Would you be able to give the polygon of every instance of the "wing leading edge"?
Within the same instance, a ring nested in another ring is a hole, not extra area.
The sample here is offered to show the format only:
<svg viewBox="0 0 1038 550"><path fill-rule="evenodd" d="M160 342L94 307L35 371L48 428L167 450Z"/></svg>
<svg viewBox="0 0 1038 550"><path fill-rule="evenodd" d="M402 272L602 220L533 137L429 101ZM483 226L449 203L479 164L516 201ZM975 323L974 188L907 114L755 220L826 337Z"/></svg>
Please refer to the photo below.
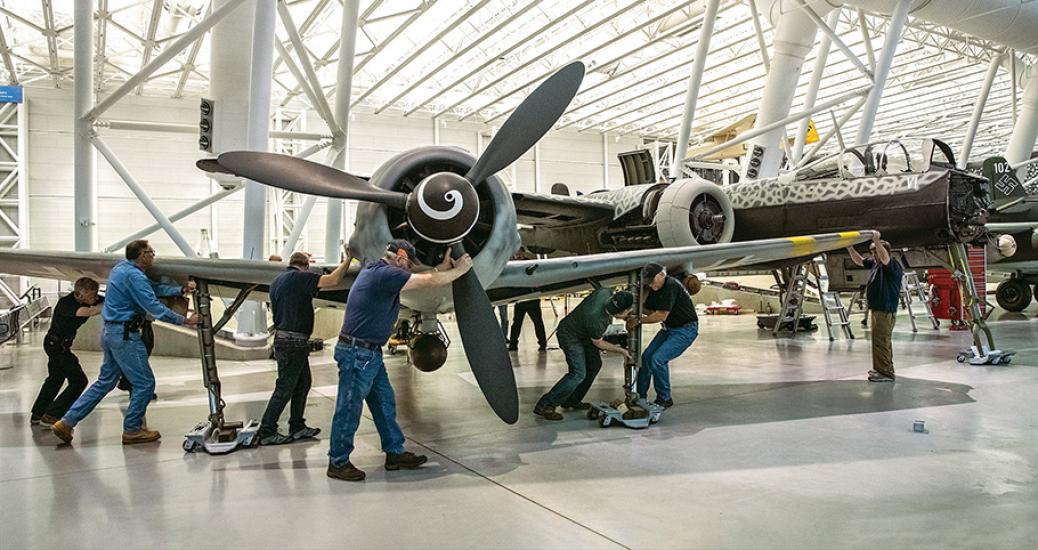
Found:
<svg viewBox="0 0 1038 550"><path fill-rule="evenodd" d="M727 270L794 258L808 257L862 243L872 238L873 231L851 231L847 232L698 246L667 248L577 256L539 260L509 261L501 275L491 284L490 289L520 288L532 289L555 288L568 282L578 284L588 280L600 280L621 277L651 261L675 268L691 263L696 271Z"/></svg>

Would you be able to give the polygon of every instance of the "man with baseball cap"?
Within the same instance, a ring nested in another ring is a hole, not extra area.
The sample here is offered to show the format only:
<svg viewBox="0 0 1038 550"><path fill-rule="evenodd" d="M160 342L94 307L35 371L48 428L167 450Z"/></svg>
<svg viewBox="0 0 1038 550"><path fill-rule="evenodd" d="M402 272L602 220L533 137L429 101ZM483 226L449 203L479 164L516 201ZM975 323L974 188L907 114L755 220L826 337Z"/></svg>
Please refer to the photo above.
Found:
<svg viewBox="0 0 1038 550"><path fill-rule="evenodd" d="M642 354L642 363L637 380L637 393L646 400L651 379L656 391L655 403L666 408L673 405L669 376L669 362L679 356L692 345L698 335L698 318L688 290L680 281L667 275L666 269L658 263L649 263L642 270L642 280L648 291L644 303L644 313L638 317L629 317L627 325L629 330L640 324L662 323L662 327Z"/></svg>
<svg viewBox="0 0 1038 550"><path fill-rule="evenodd" d="M626 319L634 302L634 296L628 291L614 292L608 288L601 288L594 291L560 322L557 331L557 339L567 361L568 371L548 392L541 397L534 409L535 414L548 420L559 421L564 417L556 411L557 406L581 410L589 409L590 405L583 400L602 366L601 351L617 352L630 361L630 352L622 347L606 342L603 338L612 318Z"/></svg>
<svg viewBox="0 0 1038 550"><path fill-rule="evenodd" d="M382 258L365 266L357 276L349 291L343 324L334 355L339 371L339 383L330 439L328 477L349 481L362 481L366 474L349 462L354 446L354 437L360 421L365 400L381 439L381 446L386 455L385 466L387 470L416 469L427 461L427 457L404 451L404 435L396 421L395 397L383 362L381 346L387 342L398 318L401 291L445 286L462 276L472 267L472 259L466 254L454 261L447 252L441 264L431 270L412 273L417 264L415 247L404 239L390 241Z"/></svg>

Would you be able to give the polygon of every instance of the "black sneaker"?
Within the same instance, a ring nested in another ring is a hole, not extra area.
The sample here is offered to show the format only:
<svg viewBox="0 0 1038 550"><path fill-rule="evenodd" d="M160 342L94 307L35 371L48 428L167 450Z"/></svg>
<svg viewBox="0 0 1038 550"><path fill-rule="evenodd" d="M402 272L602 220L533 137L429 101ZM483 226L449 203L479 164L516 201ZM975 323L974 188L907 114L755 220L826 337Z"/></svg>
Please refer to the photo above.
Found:
<svg viewBox="0 0 1038 550"><path fill-rule="evenodd" d="M326 474L328 477L348 481L363 481L366 476L365 472L357 468L348 461L344 466L336 466L329 464Z"/></svg>
<svg viewBox="0 0 1038 550"><path fill-rule="evenodd" d="M589 410L591 407L590 403L584 402L572 404L564 404L561 406L565 409L582 410Z"/></svg>
<svg viewBox="0 0 1038 550"><path fill-rule="evenodd" d="M550 406L542 405L538 403L533 410L534 414L542 417L547 420L556 421L564 420L562 414L556 411L554 406Z"/></svg>
<svg viewBox="0 0 1038 550"><path fill-rule="evenodd" d="M892 376L888 376L878 372L874 371L869 372L868 380L871 382L894 382L895 378Z"/></svg>
<svg viewBox="0 0 1038 550"><path fill-rule="evenodd" d="M665 409L671 408L674 404L673 399L668 399L664 400L658 397L654 402L657 405L661 406Z"/></svg>
<svg viewBox="0 0 1038 550"><path fill-rule="evenodd" d="M280 445L292 442L294 437L279 433L275 433L265 436L261 436L258 443L263 446Z"/></svg>
<svg viewBox="0 0 1038 550"><path fill-rule="evenodd" d="M291 435L291 439L294 441L304 439L313 439L321 433L321 429L317 428L308 427L304 426L304 427L298 430L294 431Z"/></svg>
<svg viewBox="0 0 1038 550"><path fill-rule="evenodd" d="M428 461L427 455L416 455L410 451L398 454L390 453L386 454L385 469L393 471L401 469L416 469Z"/></svg>

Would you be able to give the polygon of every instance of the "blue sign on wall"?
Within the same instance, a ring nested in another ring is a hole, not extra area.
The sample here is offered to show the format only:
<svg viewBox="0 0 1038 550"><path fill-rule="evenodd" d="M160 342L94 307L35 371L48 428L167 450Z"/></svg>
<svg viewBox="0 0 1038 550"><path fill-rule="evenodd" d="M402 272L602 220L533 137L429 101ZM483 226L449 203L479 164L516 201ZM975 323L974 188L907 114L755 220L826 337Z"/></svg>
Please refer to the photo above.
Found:
<svg viewBox="0 0 1038 550"><path fill-rule="evenodd" d="M23 90L22 86L0 86L0 103L23 103Z"/></svg>

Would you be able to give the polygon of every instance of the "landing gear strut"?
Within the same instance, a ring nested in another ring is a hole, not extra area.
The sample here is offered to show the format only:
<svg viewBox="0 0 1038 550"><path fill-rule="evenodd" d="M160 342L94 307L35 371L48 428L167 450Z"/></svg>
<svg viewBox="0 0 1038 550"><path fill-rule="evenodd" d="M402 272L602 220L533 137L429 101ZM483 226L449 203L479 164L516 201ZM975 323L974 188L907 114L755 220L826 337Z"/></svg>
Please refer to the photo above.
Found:
<svg viewBox="0 0 1038 550"><path fill-rule="evenodd" d="M214 338L216 333L231 317L255 286L243 289L214 328L210 309L211 299L206 280L197 279L195 297L196 309L202 319L198 327L198 333L203 372L203 382L207 389L210 413L207 420L199 423L185 437L183 448L187 453L203 450L211 454L225 454L233 451L240 447L255 447L258 443L259 422L253 418L247 422L227 422L224 418L224 410L225 404L221 396L221 383L219 379L216 359Z"/></svg>
<svg viewBox="0 0 1038 550"><path fill-rule="evenodd" d="M588 420L598 420L599 426L604 428L616 423L634 429L643 429L658 422L664 410L662 406L647 401L638 396L635 385L640 361L642 328L640 325L628 333L628 348L632 353L632 360L624 364L624 398L615 400L609 403L592 403L587 415ZM629 287L635 297L633 314L638 315L642 314L641 285L641 275L640 271L629 274Z"/></svg>
<svg viewBox="0 0 1038 550"><path fill-rule="evenodd" d="M979 295L972 276L968 255L963 244L959 243L949 246L953 272L958 276L963 289L964 306L969 308L971 332L973 339L973 344L970 348L959 351L956 359L960 363L968 363L974 365L992 365L1009 364L1015 352L996 349L991 330L987 325L980 310Z"/></svg>

